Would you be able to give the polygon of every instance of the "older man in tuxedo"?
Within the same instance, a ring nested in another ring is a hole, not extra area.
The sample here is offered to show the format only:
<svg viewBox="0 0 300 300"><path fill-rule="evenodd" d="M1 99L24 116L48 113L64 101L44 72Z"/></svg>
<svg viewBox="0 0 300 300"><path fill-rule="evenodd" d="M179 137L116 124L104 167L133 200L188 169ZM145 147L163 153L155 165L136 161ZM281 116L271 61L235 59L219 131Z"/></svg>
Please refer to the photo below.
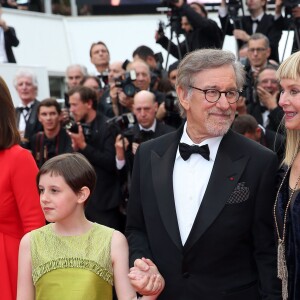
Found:
<svg viewBox="0 0 300 300"><path fill-rule="evenodd" d="M33 70L24 68L17 69L14 79L14 85L21 101L20 105L16 109L16 117L18 129L20 133L21 137L21 145L26 148L30 147L29 146L29 138L36 133L44 129L38 119L38 115L37 113L39 102L36 98L37 97L38 85L37 76Z"/></svg>
<svg viewBox="0 0 300 300"><path fill-rule="evenodd" d="M143 273L147 274L160 272L165 279L165 287L158 299L167 300L228 300L281 299L278 281L276 277L276 260L273 236L272 209L275 196L275 175L277 167L277 156L268 149L230 130L234 117L240 90L244 81L242 69L232 53L220 50L205 49L192 52L183 59L179 67L176 88L181 108L187 119L183 127L177 131L140 145L135 157L130 198L128 206L126 235L129 243L131 264L134 264L130 276L132 283L142 295L157 295L161 289L151 285L147 275L140 285L137 280Z"/></svg>

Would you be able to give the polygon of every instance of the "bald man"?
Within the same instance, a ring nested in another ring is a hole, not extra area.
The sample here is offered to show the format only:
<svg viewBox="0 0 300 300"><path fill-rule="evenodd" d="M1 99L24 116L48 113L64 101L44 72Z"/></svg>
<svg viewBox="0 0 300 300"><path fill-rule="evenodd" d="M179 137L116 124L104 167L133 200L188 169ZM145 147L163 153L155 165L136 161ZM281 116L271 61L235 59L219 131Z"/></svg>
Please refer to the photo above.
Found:
<svg viewBox="0 0 300 300"><path fill-rule="evenodd" d="M176 129L163 123L158 121L155 116L158 108L158 104L153 93L149 91L143 90L135 94L133 101L133 112L136 118L137 122L134 126L125 132L124 131L125 139L125 149L129 155L132 161L139 144L148 140L156 138L162 135L166 134L175 130ZM125 164L125 155L122 138L121 134L117 136L115 144L117 165L118 169L122 169ZM129 142L128 137L130 140Z"/></svg>

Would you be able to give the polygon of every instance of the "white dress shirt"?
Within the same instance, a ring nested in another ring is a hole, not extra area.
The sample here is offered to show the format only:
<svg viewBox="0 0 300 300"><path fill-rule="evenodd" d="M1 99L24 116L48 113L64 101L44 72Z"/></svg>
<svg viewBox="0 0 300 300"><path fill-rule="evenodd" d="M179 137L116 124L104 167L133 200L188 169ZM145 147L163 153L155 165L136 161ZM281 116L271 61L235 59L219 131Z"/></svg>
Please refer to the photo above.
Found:
<svg viewBox="0 0 300 300"><path fill-rule="evenodd" d="M223 136L211 138L204 141L197 145L201 146L207 144L208 144L210 151L210 161L207 160L198 154L192 154L188 160L184 161L180 155L178 148L177 151L173 173L173 187L175 204L177 217L182 243L184 245L192 228L195 219L199 209L210 178L218 149ZM187 124L185 122L183 133L180 141L189 145L195 145L186 132Z"/></svg>
<svg viewBox="0 0 300 300"><path fill-rule="evenodd" d="M34 100L33 100L25 106L25 105L22 104L18 106L21 108L27 107L26 106L30 108L30 110L27 112L20 113L18 128L18 130L22 133L24 133L26 128L26 124L29 118L31 111L31 108L34 102Z"/></svg>
<svg viewBox="0 0 300 300"><path fill-rule="evenodd" d="M4 63L8 62L7 56L5 48L5 46L4 31L2 27L0 27L0 63Z"/></svg>

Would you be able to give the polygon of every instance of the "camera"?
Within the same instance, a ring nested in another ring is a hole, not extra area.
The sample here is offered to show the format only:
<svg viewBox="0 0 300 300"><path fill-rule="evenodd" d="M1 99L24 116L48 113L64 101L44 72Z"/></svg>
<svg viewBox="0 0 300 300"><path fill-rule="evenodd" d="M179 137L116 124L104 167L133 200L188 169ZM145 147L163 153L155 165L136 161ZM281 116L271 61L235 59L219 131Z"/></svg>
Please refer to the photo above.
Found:
<svg viewBox="0 0 300 300"><path fill-rule="evenodd" d="M134 70L132 70L130 71L125 73L125 75L118 78L115 78L115 86L118 87L122 88L122 89L126 96L131 97L133 97L138 90L139 92L139 90L133 83L136 79L136 74Z"/></svg>
<svg viewBox="0 0 300 300"><path fill-rule="evenodd" d="M112 118L106 121L106 122L109 127L113 127L117 129L118 133L122 133L126 130L133 126L136 122L136 121L135 117L133 113L124 113L124 114Z"/></svg>
<svg viewBox="0 0 300 300"><path fill-rule="evenodd" d="M165 108L167 112L177 112L178 110L178 100L177 95L175 91L171 91L167 93L166 92L165 103Z"/></svg>
<svg viewBox="0 0 300 300"><path fill-rule="evenodd" d="M230 17L233 21L234 23L235 29L243 29L240 17L238 15L239 10L241 9L242 10L242 14L244 17L244 10L242 0L228 0L226 1L228 8L228 13Z"/></svg>
<svg viewBox="0 0 300 300"><path fill-rule="evenodd" d="M86 141L87 140L91 137L92 133L91 127L90 125L86 123L81 123L80 121L80 125L82 126L83 133L85 137ZM78 123L77 123L73 120L72 120L64 126L69 131L73 133L77 133L79 132L79 128Z"/></svg>

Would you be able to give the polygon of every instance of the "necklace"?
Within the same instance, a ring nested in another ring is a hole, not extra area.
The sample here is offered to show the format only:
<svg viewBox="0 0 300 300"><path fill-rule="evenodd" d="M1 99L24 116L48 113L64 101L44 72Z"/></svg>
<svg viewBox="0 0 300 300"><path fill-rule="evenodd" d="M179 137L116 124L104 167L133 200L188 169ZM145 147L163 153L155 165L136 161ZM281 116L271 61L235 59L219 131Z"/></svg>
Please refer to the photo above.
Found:
<svg viewBox="0 0 300 300"><path fill-rule="evenodd" d="M286 227L288 210L290 206L293 196L297 188L300 181L300 174L298 177L294 188L290 190L290 195L286 207L284 211L283 226L282 233L282 237L280 236L279 227L277 222L276 213L276 205L277 207L279 193L285 181L287 175L290 170L293 163L295 159L296 155L295 155L283 178L278 190L277 193L273 210L275 225L278 239L277 262L277 276L282 282L282 300L288 300L288 274L286 262L285 251L285 247Z"/></svg>

